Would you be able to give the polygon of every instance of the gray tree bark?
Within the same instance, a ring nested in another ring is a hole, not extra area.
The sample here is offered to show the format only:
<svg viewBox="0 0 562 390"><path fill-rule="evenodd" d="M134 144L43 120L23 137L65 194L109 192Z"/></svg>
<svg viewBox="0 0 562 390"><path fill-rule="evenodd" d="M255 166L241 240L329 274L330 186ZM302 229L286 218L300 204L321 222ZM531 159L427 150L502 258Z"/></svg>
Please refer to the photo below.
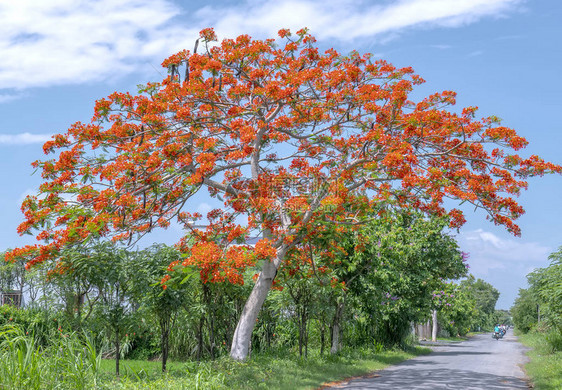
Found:
<svg viewBox="0 0 562 390"><path fill-rule="evenodd" d="M276 258L270 261L265 262L256 282L246 302L234 333L230 354L231 358L238 360L246 360L250 351L250 345L252 333L259 313L272 285L278 269L289 247L284 244L277 250Z"/></svg>
<svg viewBox="0 0 562 390"><path fill-rule="evenodd" d="M437 317L437 311L435 308L432 312L432 341L435 342L437 341L438 324Z"/></svg>
<svg viewBox="0 0 562 390"><path fill-rule="evenodd" d="M345 306L345 302L339 302L336 308L332 325L332 343L330 351L331 354L336 354L340 350L341 346L341 342L340 338L341 332L341 321L343 317L343 314Z"/></svg>

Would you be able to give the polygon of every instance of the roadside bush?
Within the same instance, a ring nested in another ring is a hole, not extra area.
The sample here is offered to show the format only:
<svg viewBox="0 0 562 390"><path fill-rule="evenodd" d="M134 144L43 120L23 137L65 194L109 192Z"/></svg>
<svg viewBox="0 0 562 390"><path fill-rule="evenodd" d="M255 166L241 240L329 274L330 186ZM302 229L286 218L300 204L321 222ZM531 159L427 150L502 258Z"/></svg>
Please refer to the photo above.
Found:
<svg viewBox="0 0 562 390"><path fill-rule="evenodd" d="M101 356L88 336L80 337L76 334L61 334L53 340L51 346L43 347L38 343L38 339L17 326L5 326L0 329L0 389L27 389L31 390L40 389L91 389L97 387Z"/></svg>
<svg viewBox="0 0 562 390"><path fill-rule="evenodd" d="M7 326L15 327L20 329L26 334L35 335L37 343L42 346L46 346L52 336L56 335L58 329L62 329L64 327L64 320L59 319L53 312L39 309L34 309L18 308L8 305L2 305L0 308L0 328Z"/></svg>
<svg viewBox="0 0 562 390"><path fill-rule="evenodd" d="M562 351L562 331L559 329L551 329L545 336L546 342L547 340L548 345L551 349L551 353L557 352L558 351Z"/></svg>

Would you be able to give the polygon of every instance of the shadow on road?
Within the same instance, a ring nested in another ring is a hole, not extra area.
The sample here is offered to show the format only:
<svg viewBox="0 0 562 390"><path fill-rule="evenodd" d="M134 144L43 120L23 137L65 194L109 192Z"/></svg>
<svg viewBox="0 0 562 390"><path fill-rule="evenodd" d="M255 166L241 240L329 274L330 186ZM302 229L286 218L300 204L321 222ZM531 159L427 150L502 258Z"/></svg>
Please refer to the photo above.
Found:
<svg viewBox="0 0 562 390"><path fill-rule="evenodd" d="M411 362L405 362L401 370L393 371L385 371L379 372L380 377L365 379L357 379L345 384L343 383L333 388L344 388L348 390L371 389L451 389L493 390L500 389L506 390L509 389L529 389L529 386L522 381L513 377L480 373L476 373L472 371L441 369L429 369L425 371L405 367ZM420 387L420 383L423 383L422 387Z"/></svg>
<svg viewBox="0 0 562 390"><path fill-rule="evenodd" d="M431 353L431 356L450 356L471 355L489 355L492 353L490 352L467 351L454 351L440 352L436 351Z"/></svg>

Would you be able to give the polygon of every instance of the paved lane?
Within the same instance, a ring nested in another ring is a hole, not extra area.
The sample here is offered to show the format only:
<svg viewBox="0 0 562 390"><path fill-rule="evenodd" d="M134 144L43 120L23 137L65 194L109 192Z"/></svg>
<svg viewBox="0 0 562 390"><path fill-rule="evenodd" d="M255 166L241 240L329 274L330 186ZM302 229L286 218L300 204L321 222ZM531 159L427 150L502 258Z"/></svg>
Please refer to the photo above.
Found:
<svg viewBox="0 0 562 390"><path fill-rule="evenodd" d="M529 389L521 366L526 362L525 349L516 339L510 330L503 339L496 341L490 334L478 335L464 342L452 344L445 346L432 347L433 353L415 358L376 373L376 377L356 379L336 386L333 388L350 390L367 389L457 389L484 390Z"/></svg>

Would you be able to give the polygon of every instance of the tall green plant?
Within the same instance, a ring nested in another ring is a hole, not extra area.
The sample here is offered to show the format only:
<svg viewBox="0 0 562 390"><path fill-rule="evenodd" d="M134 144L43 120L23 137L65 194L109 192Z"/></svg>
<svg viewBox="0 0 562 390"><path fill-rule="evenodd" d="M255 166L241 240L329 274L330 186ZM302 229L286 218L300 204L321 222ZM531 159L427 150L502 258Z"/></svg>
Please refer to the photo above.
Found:
<svg viewBox="0 0 562 390"><path fill-rule="evenodd" d="M40 347L34 334L27 334L18 327L8 326L0 329L0 388L30 390L64 389L89 390L97 387L99 380L101 357L101 353L97 351L91 337L84 335L80 336L74 333L68 334L60 334L48 347Z"/></svg>

